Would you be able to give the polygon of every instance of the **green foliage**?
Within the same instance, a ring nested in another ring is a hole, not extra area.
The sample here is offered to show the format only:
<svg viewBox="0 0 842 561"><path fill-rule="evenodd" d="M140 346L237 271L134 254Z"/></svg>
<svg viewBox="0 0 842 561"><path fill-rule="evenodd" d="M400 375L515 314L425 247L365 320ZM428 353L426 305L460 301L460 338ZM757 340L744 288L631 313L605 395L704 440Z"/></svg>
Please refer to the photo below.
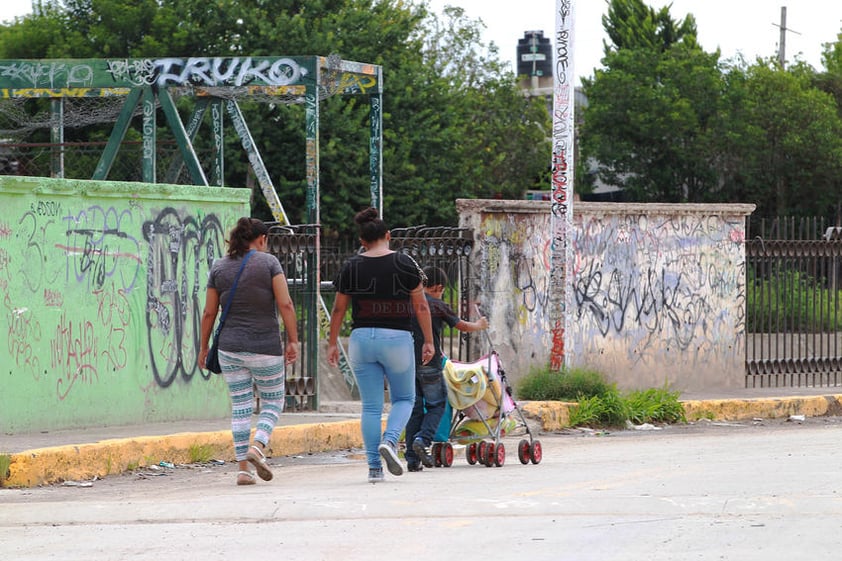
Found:
<svg viewBox="0 0 842 561"><path fill-rule="evenodd" d="M210 461L214 456L214 450L212 446L208 444L198 444L194 443L189 446L188 455L189 463L205 463Z"/></svg>
<svg viewBox="0 0 842 561"><path fill-rule="evenodd" d="M686 421L684 409L679 400L679 392L671 392L666 385L662 388L632 391L624 395L619 392L615 384L608 384L601 373L592 369L576 368L559 372L546 368L531 370L529 374L519 380L516 390L519 399L530 400L544 400L575 401L569 412L569 422L571 426L611 427L624 426L627 421L637 424L648 423L674 423Z"/></svg>
<svg viewBox="0 0 842 561"><path fill-rule="evenodd" d="M749 269L746 296L747 328L749 332L787 331L810 332L830 332L842 329L842 292L828 288L824 283L805 273L789 269L772 273L760 280L753 269Z"/></svg>
<svg viewBox="0 0 842 561"><path fill-rule="evenodd" d="M719 52L706 53L697 45L695 21L691 13L682 22L671 19L668 6L656 11L639 0L611 0L603 24L610 41L605 44L604 68L582 83L589 102L582 119L580 139L582 159L596 167L598 180L625 188L626 200L646 202L755 202L757 215L838 215L842 201L842 41L825 45L823 60L827 70L820 74L798 59L784 70L775 58L759 59L749 64L740 58L720 62Z"/></svg>
<svg viewBox="0 0 842 561"><path fill-rule="evenodd" d="M673 20L669 11L670 4L656 11L639 0L609 0L607 14L602 16L602 24L613 45L604 44L606 55L613 49L635 49L639 48L664 51L680 41L696 47L696 29L695 18L690 14L682 21Z"/></svg>
<svg viewBox="0 0 842 561"><path fill-rule="evenodd" d="M611 427L622 426L629 417L628 408L625 402L616 388L612 387L606 393L596 396L579 398L577 405L570 408L569 421L571 426L606 426Z"/></svg>
<svg viewBox="0 0 842 561"><path fill-rule="evenodd" d="M521 198L526 191L545 181L549 166L551 121L543 99L523 97L512 74L500 60L496 47L481 41L482 22L469 19L460 8L448 8L441 19L428 12L426 6L397 0L272 0L44 0L30 17L0 28L0 59L71 58L322 55L338 54L344 59L382 65L384 74L383 121L383 154L384 216L391 226L456 224L455 198L489 197ZM366 97L331 97L320 104L320 218L325 236L353 237L352 215L369 203L369 107ZM310 223L306 201L305 123L303 106L244 102L240 105L291 222ZM226 186L248 185L248 159L226 156ZM263 218L270 218L266 202L257 195L253 212ZM242 154L234 134L227 134L228 154ZM191 108L185 100L178 105L184 113ZM210 142L200 134L196 144Z"/></svg>
<svg viewBox="0 0 842 561"><path fill-rule="evenodd" d="M665 386L661 388L652 388L644 390L632 391L625 396L626 412L630 421L635 424L652 423L667 423L686 422L685 412L683 406L679 401L680 392L672 392Z"/></svg>
<svg viewBox="0 0 842 561"><path fill-rule="evenodd" d="M559 372L548 368L532 369L529 374L518 381L516 392L519 398L529 400L543 400L576 401L577 399L603 395L609 392L611 388L600 373L594 370L583 368L575 368Z"/></svg>
<svg viewBox="0 0 842 561"><path fill-rule="evenodd" d="M2 487L6 480L10 476L9 471L11 463L11 455L7 454L0 454L0 487Z"/></svg>
<svg viewBox="0 0 842 561"><path fill-rule="evenodd" d="M664 51L648 49L623 49L607 55L603 61L609 69L598 71L593 81L583 81L585 92L589 100L581 130L583 156L599 162L598 175L604 182L625 187L627 197L639 201L676 202L696 202L704 200L717 186L718 178L712 165L712 134L718 114L722 84L716 55L707 54L697 48L677 44Z"/></svg>

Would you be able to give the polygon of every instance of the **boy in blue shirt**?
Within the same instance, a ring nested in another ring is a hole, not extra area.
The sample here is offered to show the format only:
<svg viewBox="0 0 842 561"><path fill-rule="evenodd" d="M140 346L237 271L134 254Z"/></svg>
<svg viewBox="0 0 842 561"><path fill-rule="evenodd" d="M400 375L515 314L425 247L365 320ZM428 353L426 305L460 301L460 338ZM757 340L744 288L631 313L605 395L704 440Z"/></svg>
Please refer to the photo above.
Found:
<svg viewBox="0 0 842 561"><path fill-rule="evenodd" d="M422 363L421 344L424 340L418 322L413 317L416 367L415 371L416 399L410 418L406 426L406 449L405 456L410 472L423 470L422 466L433 467L434 459L428 451L444 413L447 399L447 392L443 374L442 334L444 323L461 331L472 332L487 329L489 321L484 316L473 322L462 320L441 298L448 281L446 273L439 267L426 267L423 272L426 276L425 287L425 294L430 310L435 351L432 359L426 364Z"/></svg>

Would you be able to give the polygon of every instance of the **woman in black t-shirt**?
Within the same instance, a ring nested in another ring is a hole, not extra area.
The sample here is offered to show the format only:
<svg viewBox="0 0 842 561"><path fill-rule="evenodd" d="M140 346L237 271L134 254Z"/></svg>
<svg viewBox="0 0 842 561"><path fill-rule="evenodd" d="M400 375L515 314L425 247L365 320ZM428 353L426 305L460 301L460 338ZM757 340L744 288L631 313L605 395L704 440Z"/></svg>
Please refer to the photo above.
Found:
<svg viewBox="0 0 842 561"><path fill-rule="evenodd" d="M352 314L352 330L349 342L349 359L358 384L362 404L361 427L369 469L369 482L384 481L381 456L391 474L402 475L403 469L397 454L397 442L410 416L415 398L415 359L411 319L415 314L423 332L422 361L429 362L434 352L429 308L423 290L423 273L412 258L389 249L390 231L373 207L356 214L355 221L359 226L360 240L366 252L347 259L334 283L336 296L331 316L327 356L329 364L337 367L339 360L337 341L341 325L350 303ZM381 434L384 394L383 381L384 375L389 382L391 406L385 431Z"/></svg>

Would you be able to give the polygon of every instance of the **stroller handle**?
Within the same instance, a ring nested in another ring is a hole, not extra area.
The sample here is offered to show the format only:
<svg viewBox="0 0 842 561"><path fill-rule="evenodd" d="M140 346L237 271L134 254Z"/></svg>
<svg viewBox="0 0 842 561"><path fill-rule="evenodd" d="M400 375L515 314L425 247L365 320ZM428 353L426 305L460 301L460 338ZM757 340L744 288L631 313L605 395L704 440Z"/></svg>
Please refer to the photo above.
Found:
<svg viewBox="0 0 842 561"><path fill-rule="evenodd" d="M494 346L487 329L484 329L483 333L487 342L489 346L489 351L494 351ZM475 302L473 305L478 316L482 317L486 314L483 314L481 306L479 303Z"/></svg>

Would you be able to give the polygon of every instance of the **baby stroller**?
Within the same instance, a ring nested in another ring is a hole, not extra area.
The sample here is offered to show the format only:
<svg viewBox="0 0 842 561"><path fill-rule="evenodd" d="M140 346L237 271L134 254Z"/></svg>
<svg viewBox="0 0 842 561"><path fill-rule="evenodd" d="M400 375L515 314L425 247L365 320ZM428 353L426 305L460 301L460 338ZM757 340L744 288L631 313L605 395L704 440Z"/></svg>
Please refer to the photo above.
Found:
<svg viewBox="0 0 842 561"><path fill-rule="evenodd" d="M533 438L524 416L514 399L498 354L492 347L490 353L471 363L446 360L444 374L448 391L448 400L453 412L443 420L443 426L449 419L449 429L440 427L439 434L447 433L445 442L434 442L432 446L433 457L436 466L450 467L454 461L453 442L466 445L466 457L468 464L473 465L479 463L488 467L504 465L506 456L505 444L500 440L506 436L523 435L517 446L518 458L522 464L538 464L542 458L542 447L540 441Z"/></svg>

